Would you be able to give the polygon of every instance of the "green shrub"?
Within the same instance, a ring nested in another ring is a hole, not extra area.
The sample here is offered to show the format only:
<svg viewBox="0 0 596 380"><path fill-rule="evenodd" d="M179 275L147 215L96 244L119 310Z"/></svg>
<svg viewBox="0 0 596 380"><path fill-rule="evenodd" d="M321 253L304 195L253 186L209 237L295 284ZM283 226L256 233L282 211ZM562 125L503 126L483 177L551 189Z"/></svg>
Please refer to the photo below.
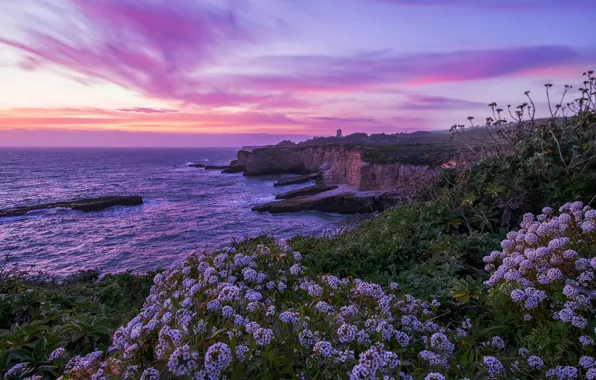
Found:
<svg viewBox="0 0 596 380"><path fill-rule="evenodd" d="M62 356L64 364L69 357L88 353L98 349L105 350L110 346L113 329L136 314L148 294L152 281L152 274L140 276L127 273L106 276L98 281L98 273L90 271L82 272L60 283L56 279L23 270L5 263L0 270L0 286L2 290L0 297L0 373L5 372L16 364L24 362L29 363L29 372L40 374L53 378L58 374L58 367L48 359L50 355L56 348L65 348L66 352Z"/></svg>

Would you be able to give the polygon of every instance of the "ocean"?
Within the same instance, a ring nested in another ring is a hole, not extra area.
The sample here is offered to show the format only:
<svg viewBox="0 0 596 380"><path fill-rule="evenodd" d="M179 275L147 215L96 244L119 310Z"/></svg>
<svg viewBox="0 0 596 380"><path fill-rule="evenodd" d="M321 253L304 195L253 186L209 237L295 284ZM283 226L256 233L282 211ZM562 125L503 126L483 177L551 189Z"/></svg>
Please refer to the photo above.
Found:
<svg viewBox="0 0 596 380"><path fill-rule="evenodd" d="M277 238L285 238L298 234L317 235L344 225L350 220L348 216L315 212L270 215L251 211L251 206L273 200L276 194L298 188L303 185L274 188L272 184L282 176L248 178L239 174L228 174L189 167L189 162L223 166L236 157L236 148L180 148L176 149L126 148L0 148L0 209L4 208L110 195L141 195L145 201L142 206L114 207L98 212L85 213L68 209L39 210L18 217L0 218L0 255L7 256L11 262L36 268L59 276L71 274L81 269L97 269L105 273L131 270L139 273L170 266L181 261L194 250L213 249L243 238L271 234Z"/></svg>

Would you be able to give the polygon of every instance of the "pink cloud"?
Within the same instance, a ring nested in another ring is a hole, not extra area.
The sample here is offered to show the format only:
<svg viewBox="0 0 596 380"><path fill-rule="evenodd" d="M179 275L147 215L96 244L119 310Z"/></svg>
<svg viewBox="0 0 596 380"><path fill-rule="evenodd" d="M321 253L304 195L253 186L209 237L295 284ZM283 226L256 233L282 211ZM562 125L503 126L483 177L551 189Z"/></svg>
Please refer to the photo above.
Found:
<svg viewBox="0 0 596 380"><path fill-rule="evenodd" d="M581 72L588 66L596 63L596 49L582 49L564 46L535 46L530 47L501 49L396 55L386 51L339 57L319 55L307 56L282 56L262 57L277 71L284 71L288 74L238 76L231 79L232 83L264 91L274 89L287 92L311 92L315 93L328 92L372 92L396 85L423 85L480 80L512 75L527 76L548 73L553 76L566 75L573 70Z"/></svg>
<svg viewBox="0 0 596 380"><path fill-rule="evenodd" d="M148 108L140 108L130 110L144 110L131 112L119 110L110 110L91 108L79 108L53 109L35 108L0 110L0 129L19 128L36 128L46 126L68 129L105 129L138 130L142 128L165 131L192 131L201 132L230 130L236 132L251 130L260 126L277 127L284 130L284 126L294 126L299 125L301 121L281 113L253 112L219 113L195 112L161 112Z"/></svg>
<svg viewBox="0 0 596 380"><path fill-rule="evenodd" d="M155 0L144 2L129 0L69 0L70 7L58 11L48 2L40 2L37 7L54 16L32 19L19 15L24 29L21 37L11 39L0 37L0 42L12 46L22 53L29 67L42 66L49 63L68 70L70 76L76 75L79 80L105 80L149 97L208 107L243 106L258 108L305 108L314 106L311 100L299 97L305 94L328 94L381 91L385 88L397 85L422 85L479 80L512 75L529 76L547 72L557 75L582 66L581 70L596 61L596 50L563 46L534 46L502 49L397 55L389 51L374 51L348 56L304 55L266 56L256 60L253 74L207 74L209 68L232 56L235 51L258 40L255 27L233 10L219 7L210 2L179 0ZM430 0L421 2L427 5L443 5L447 1ZM414 1L399 0L395 3L410 4Z"/></svg>
<svg viewBox="0 0 596 380"><path fill-rule="evenodd" d="M178 110L166 109L159 109L143 107L137 107L133 108L122 108L117 110L123 112L144 113L148 114L159 113L169 113L178 112Z"/></svg>
<svg viewBox="0 0 596 380"><path fill-rule="evenodd" d="M326 122L347 123L378 123L378 121L374 119L370 118L347 117L309 117L309 119Z"/></svg>
<svg viewBox="0 0 596 380"><path fill-rule="evenodd" d="M163 133L167 132L182 133L268 133L273 134L296 133L319 135L335 134L336 128L342 128L347 134L363 130L371 133L380 132L384 130L401 131L408 129L431 129L436 125L431 120L412 117L397 117L384 120L379 120L364 116L360 117L350 116L307 116L301 117L291 116L281 113L252 111L229 113L207 112L123 112L119 110L112 110L92 108L69 108L61 109L28 108L18 109L0 110L0 132L17 128L26 130L39 129L46 129L103 131L114 130L137 132L149 131Z"/></svg>
<svg viewBox="0 0 596 380"><path fill-rule="evenodd" d="M283 140L302 141L313 136L304 134L277 134L255 133L231 134L220 133L216 134L208 133L166 133L144 132L106 131L72 130L58 130L54 129L32 130L15 129L11 130L0 130L0 147L194 147L239 147L247 145L257 145L275 144Z"/></svg>
<svg viewBox="0 0 596 380"><path fill-rule="evenodd" d="M550 9L554 7L562 9L568 8L593 9L596 5L592 0L576 0L568 2L564 2L559 0L373 0L371 1L402 6L429 7L442 6L465 6L477 8L488 8L492 10L510 11L514 10L519 11L538 11Z"/></svg>
<svg viewBox="0 0 596 380"><path fill-rule="evenodd" d="M0 41L20 51L30 68L51 64L67 70L69 75L85 83L89 80L104 80L152 98L211 108L227 106L245 107L252 110L316 110L323 102L311 99L310 94L322 95L381 92L394 86L416 86L481 80L505 76L566 75L573 69L584 70L590 63L596 63L596 50L563 46L536 46L501 49L396 55L390 51L372 51L349 56L311 55L266 56L256 60L251 74L214 74L209 69L225 60L237 50L258 40L255 26L241 16L243 12L215 6L213 2L178 0L154 0L143 2L132 0L69 0L67 9L55 9L50 1L39 0L36 8L45 12L43 18L20 18L24 33L11 39L0 37ZM448 2L439 0L421 1L426 5L442 5ZM400 4L410 4L415 0L395 0ZM235 7L245 2L234 2ZM138 110L133 112L153 112Z"/></svg>
<svg viewBox="0 0 596 380"><path fill-rule="evenodd" d="M250 42L254 38L251 31L233 10L216 7L212 3L200 1L172 0L137 1L131 0L70 0L70 7L66 9L55 9L49 1L36 4L36 10L45 12L43 18L36 18L32 15L14 15L22 19L25 36L18 39L0 38L0 42L20 50L31 67L49 63L69 70L85 77L104 80L151 97L208 105L229 105L258 102L269 97L239 94L229 94L205 83L196 73L226 54L231 54L234 48Z"/></svg>
<svg viewBox="0 0 596 380"><path fill-rule="evenodd" d="M398 103L396 107L397 109L406 110L464 110L477 109L483 107L487 108L487 104L481 102L437 96L430 96L415 94L406 94L404 101Z"/></svg>

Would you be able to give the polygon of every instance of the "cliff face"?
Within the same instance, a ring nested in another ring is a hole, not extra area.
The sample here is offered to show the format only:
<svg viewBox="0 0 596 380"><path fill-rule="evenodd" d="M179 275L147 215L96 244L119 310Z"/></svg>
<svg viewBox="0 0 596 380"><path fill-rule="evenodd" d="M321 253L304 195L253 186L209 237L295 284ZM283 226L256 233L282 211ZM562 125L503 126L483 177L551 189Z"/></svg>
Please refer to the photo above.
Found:
<svg viewBox="0 0 596 380"><path fill-rule="evenodd" d="M239 165L246 167L248 162L248 159L251 154L251 152L246 150L239 150L237 153L237 155L236 164Z"/></svg>
<svg viewBox="0 0 596 380"><path fill-rule="evenodd" d="M436 171L429 167L424 165L399 164L399 163L386 165L363 163L360 168L360 177L359 190L383 190L406 189L413 189L420 188L426 185L434 178Z"/></svg>
<svg viewBox="0 0 596 380"><path fill-rule="evenodd" d="M249 176L290 173L293 174L300 174L315 173L321 165L319 152L315 152L311 149L283 148L271 147L273 148L261 148L253 150L249 155L247 159L246 169L244 175ZM318 166L315 164L320 162Z"/></svg>
<svg viewBox="0 0 596 380"><path fill-rule="evenodd" d="M238 164L245 164L246 168L244 174L248 176L271 174L295 174L320 173L319 183L326 186L340 185L345 184L362 191L373 190L395 190L420 188L434 178L435 170L427 166L421 165L399 164L374 164L366 162L362 159L362 152L358 147L335 146L324 146L320 147L275 147L255 149L251 152L238 152Z"/></svg>

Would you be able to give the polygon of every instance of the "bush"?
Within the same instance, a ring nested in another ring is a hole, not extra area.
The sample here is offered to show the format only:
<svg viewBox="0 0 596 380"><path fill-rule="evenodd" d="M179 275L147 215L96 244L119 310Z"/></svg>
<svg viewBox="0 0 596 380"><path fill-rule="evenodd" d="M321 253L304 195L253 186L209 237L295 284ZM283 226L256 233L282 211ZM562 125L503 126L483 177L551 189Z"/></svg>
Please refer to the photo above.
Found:
<svg viewBox="0 0 596 380"><path fill-rule="evenodd" d="M560 215L554 216L551 208L545 208L540 215L525 214L519 231L509 233L501 243L503 250L493 252L484 258L487 270L493 274L487 282L492 288L491 297L496 309L506 309L510 311L505 322L517 327L518 333L526 333L518 342L542 355L545 363L555 366L562 361L577 362L581 356L593 355L596 321L593 316L596 284L594 273L596 265L596 211L578 202L562 205Z"/></svg>
<svg viewBox="0 0 596 380"><path fill-rule="evenodd" d="M459 233L459 226L463 223L461 217L439 202L404 204L389 210L372 219L355 229L330 238L306 237L297 237L291 240L291 245L297 250L304 253L306 265L316 273L329 273L341 276L349 275L371 281L384 282L397 281L412 294L419 296L433 295L440 297L448 291L457 277L475 272L485 252L497 247L498 239L489 234L475 231Z"/></svg>
<svg viewBox="0 0 596 380"><path fill-rule="evenodd" d="M536 109L530 93L526 92L529 103L524 103L515 108L506 106L511 119L505 117L506 112L495 103L491 103L492 116L487 118L485 125L475 125L471 116L469 126L455 125L451 128L454 140L469 148L461 152L459 162L468 168L462 171L443 173L434 188L421 195L425 199L440 199L449 203L453 209L458 208L465 214L491 213L494 218L489 224L493 230L502 227L510 228L518 223L522 213L526 211L537 212L542 205L548 204L552 205L561 204L569 199L592 202L596 190L596 82L592 70L584 73L585 79L578 98L570 102L566 102L572 87L565 84L563 95L554 105L550 93L551 84L545 84L550 117L543 119L535 119Z"/></svg>
<svg viewBox="0 0 596 380"><path fill-rule="evenodd" d="M63 379L104 378L108 379L209 378L332 378L357 379L382 378L423 379L467 378L596 378L596 359L592 356L595 336L592 299L596 264L596 211L578 202L563 205L561 216L554 216L549 209L537 217L527 214L519 231L510 233L502 243L503 251L495 251L484 258L491 276L486 283L492 288L487 296L485 287L469 278L458 282L451 293L458 302L416 299L395 282L379 284L362 280L312 273L303 257L285 242L269 246L247 242L222 250L190 256L183 265L155 276L154 285L139 314L115 331L110 349L72 357L58 350L52 363L64 371ZM30 365L14 366L6 375L26 373ZM478 303L480 308L462 307L469 303Z"/></svg>
<svg viewBox="0 0 596 380"><path fill-rule="evenodd" d="M52 362L52 353L57 349L55 356L62 350L61 358L87 353L100 349L106 350L111 343L112 329L136 315L144 299L148 294L151 283L152 275L137 276L127 273L106 276L98 282L98 273L90 271L81 272L74 276L59 283L55 278L26 270L5 263L0 269L0 287L2 291L0 295L0 373L4 373L20 363L27 363L28 369L21 372L22 378L33 373L50 378L56 378L59 366Z"/></svg>
<svg viewBox="0 0 596 380"><path fill-rule="evenodd" d="M244 241L233 248L190 256L183 265L155 276L154 285L139 314L114 332L111 348L76 356L59 350L52 354L52 364L64 371L63 379L104 378L108 379L209 378L333 378L356 379L383 378L423 379L468 378L595 378L596 359L592 357L596 325L593 316L592 296L596 284L593 271L596 267L596 211L577 202L564 205L560 216L554 216L549 209L536 217L526 214L520 231L510 233L502 243L503 251L495 251L484 258L491 276L487 283L491 288L487 297L486 288L470 277L454 285L452 295L457 302L414 298L395 282L382 284L346 277L341 279L332 275L317 275L305 264L309 261L285 242L268 246ZM7 375L27 373L29 364L10 369ZM480 308L463 307L469 303L480 304Z"/></svg>

